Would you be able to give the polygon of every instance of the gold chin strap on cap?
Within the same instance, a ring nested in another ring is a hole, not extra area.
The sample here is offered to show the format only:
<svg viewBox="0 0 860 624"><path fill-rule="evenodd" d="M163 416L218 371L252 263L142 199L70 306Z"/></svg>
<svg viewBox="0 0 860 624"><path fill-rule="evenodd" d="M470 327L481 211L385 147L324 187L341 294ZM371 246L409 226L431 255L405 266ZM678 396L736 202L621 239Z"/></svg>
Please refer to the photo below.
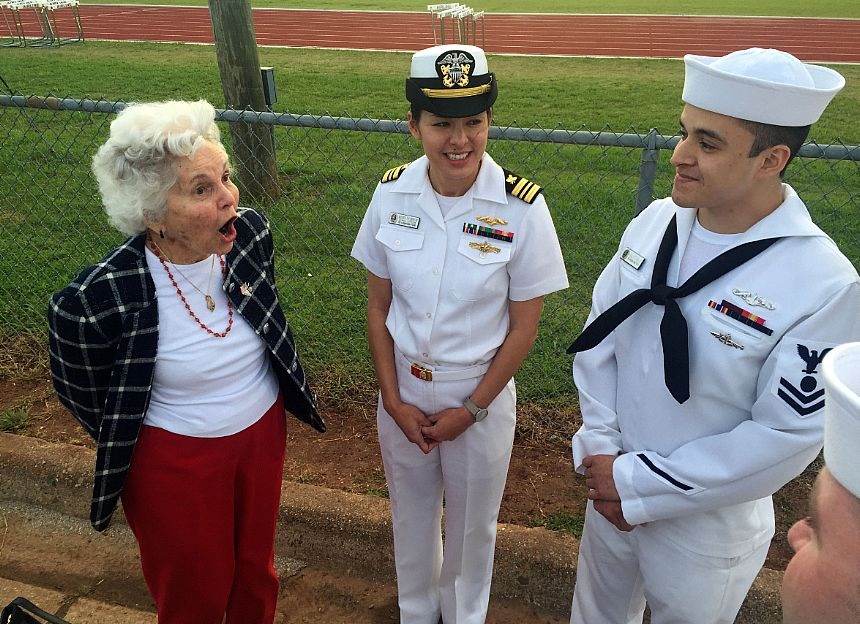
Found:
<svg viewBox="0 0 860 624"><path fill-rule="evenodd" d="M482 94L491 90L491 83L471 88L449 89L436 89L422 88L421 91L426 97L433 98L453 98L468 97Z"/></svg>

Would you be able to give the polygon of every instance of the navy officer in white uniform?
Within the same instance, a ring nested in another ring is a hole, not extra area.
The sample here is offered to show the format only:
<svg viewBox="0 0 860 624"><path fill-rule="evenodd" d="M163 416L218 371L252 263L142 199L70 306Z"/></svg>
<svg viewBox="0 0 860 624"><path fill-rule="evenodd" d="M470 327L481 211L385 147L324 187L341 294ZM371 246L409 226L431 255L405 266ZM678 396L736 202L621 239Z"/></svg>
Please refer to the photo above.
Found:
<svg viewBox="0 0 860 624"><path fill-rule="evenodd" d="M425 156L386 172L376 189L351 252L368 270L368 330L370 346L380 390L377 424L392 510L400 621L409 624L459 624L479 624L485 622L492 574L497 518L507 474L515 428L515 389L513 377L536 338L544 296L569 286L554 225L539 185L502 168L485 151L498 87L481 48L456 43L434 47L414 53L406 86L409 131L422 144ZM445 498L445 549L440 527Z"/></svg>
<svg viewBox="0 0 860 624"><path fill-rule="evenodd" d="M803 63L786 52L753 48L718 57L686 56L680 138L670 161L676 169L672 197L655 201L627 226L616 254L596 282L587 327L570 348L576 352L573 371L584 422L572 441L574 468L585 475L589 500L579 557L571 620L575 624L641 623L646 601L654 623L733 623L748 590L764 562L775 527L771 495L815 460L822 446L824 398L820 363L834 345L860 338L860 283L857 272L829 237L814 224L801 198L781 179L783 171L845 79L833 70Z"/></svg>

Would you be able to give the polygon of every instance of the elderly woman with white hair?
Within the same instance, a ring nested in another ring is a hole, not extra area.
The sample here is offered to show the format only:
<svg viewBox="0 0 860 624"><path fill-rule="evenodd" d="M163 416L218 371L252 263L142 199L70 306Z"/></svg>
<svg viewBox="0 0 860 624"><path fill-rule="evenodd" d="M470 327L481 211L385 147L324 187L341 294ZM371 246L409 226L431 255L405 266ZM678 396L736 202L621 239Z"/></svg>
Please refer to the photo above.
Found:
<svg viewBox="0 0 860 624"><path fill-rule="evenodd" d="M286 438L286 410L321 432L326 429L306 380L275 286L273 241L266 219L254 210L238 207L239 195L209 102L169 102L133 104L119 113L92 164L110 223L131 237L53 296L48 311L52 376L59 398L98 444L90 521L98 531L107 528L119 500L139 545L144 576L155 601L160 623L194 622L198 624L272 623L279 584L274 568L274 542Z"/></svg>

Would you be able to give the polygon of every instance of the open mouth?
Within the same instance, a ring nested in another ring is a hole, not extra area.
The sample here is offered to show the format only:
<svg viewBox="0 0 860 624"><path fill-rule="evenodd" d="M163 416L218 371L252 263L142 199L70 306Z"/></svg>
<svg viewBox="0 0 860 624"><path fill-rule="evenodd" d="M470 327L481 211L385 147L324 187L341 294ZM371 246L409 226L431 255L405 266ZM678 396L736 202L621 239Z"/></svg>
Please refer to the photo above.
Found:
<svg viewBox="0 0 860 624"><path fill-rule="evenodd" d="M232 241L236 235L236 230L234 224L236 217L232 217L219 228L219 233L227 239Z"/></svg>
<svg viewBox="0 0 860 624"><path fill-rule="evenodd" d="M469 156L470 152L463 153L447 153L446 155L449 160L455 161L464 160Z"/></svg>

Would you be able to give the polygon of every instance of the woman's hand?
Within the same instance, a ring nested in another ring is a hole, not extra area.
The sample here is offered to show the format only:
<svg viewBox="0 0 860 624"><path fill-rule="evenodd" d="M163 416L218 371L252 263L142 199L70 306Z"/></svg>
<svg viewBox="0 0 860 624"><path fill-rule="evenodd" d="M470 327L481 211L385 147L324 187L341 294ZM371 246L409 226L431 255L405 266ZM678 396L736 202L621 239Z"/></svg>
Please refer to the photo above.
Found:
<svg viewBox="0 0 860 624"><path fill-rule="evenodd" d="M413 405L402 402L394 406L385 405L385 410L390 414L409 441L417 445L421 450L425 454L429 453L438 446L438 442L426 436L423 432L424 428L433 424L424 413Z"/></svg>
<svg viewBox="0 0 860 624"><path fill-rule="evenodd" d="M437 444L444 441L451 441L455 439L469 427L475 423L474 417L464 406L451 408L432 414L427 417L430 422L430 426L422 426L421 429L424 437L433 441Z"/></svg>
<svg viewBox="0 0 860 624"><path fill-rule="evenodd" d="M439 443L424 438L421 428L432 424L423 412L413 405L401 402L394 360L394 345L393 340L386 326L386 320L392 299L392 285L390 280L379 277L368 271L368 330L369 344L380 389L380 393L385 410L395 421L408 440L417 445L425 455L431 452Z"/></svg>

